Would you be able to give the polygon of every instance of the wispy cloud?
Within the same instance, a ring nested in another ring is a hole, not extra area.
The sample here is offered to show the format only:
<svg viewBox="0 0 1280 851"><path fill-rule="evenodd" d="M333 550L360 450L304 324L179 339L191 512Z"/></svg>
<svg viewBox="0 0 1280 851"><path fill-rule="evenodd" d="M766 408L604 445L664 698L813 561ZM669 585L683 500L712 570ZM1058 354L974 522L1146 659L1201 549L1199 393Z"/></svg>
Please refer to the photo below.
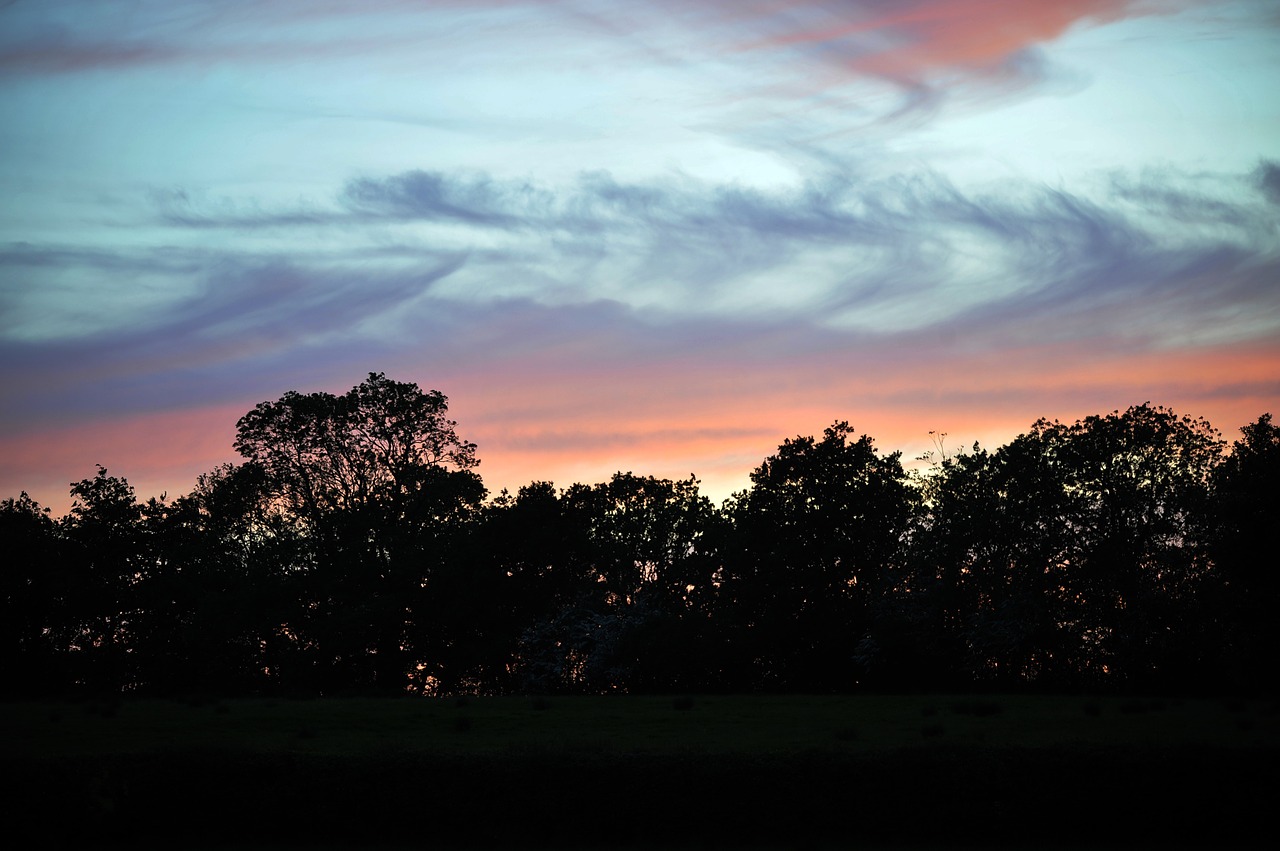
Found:
<svg viewBox="0 0 1280 851"><path fill-rule="evenodd" d="M519 478L605 477L613 470L743 478L780 438L849 417L887 448L910 449L931 427L986 439L1045 415L1072 417L1150 399L1241 422L1280 400L1280 177L1271 118L1254 95L1274 73L1271 10L1244 0L1203 10L1181 0L1084 0L1015 4L970 0L770 0L489 2L216 2L12 3L0 13L0 217L0 492L27 486L10 476L54 468L58 439L75 448L53 478L71 481L118 448L160 471L164 451L205 463L245 409L290 389L344 390L374 369L446 391L468 438L479 440L490 485L521 485Z"/></svg>
<svg viewBox="0 0 1280 851"><path fill-rule="evenodd" d="M1275 208L1223 193L1192 194L1152 173L1135 182L1112 177L1110 194L1097 201L1059 189L1003 186L973 194L929 173L867 183L831 178L778 193L696 182L627 184L595 172L560 190L480 175L412 172L379 180L364 177L337 194L350 220L380 224L449 221L477 231L517 232L507 252L473 256L457 243L452 259L428 235L416 251L376 230L352 248L366 262L382 251L396 263L317 262L304 251L267 260L175 250L140 254L20 245L0 253L0 265L87 267L112 280L145 268L182 280L198 270L199 287L141 314L122 313L114 326L68 339L10 340L0 350L10 431L49 416L151 405L180 408L223 390L229 398L240 375L418 350L416 338L457 359L496 366L526 360L532 352L591 351L587 364L616 366L666 350L675 357L716 358L719 350L756 364L802 356L818 341L828 353L889 344L920 332L981 347L1076 341L1128 351L1275 337L1280 331L1280 253L1274 248ZM538 269L556 284L515 295L499 279ZM282 227L309 229L328 214L286 211L261 218ZM224 220L170 218L172 227L242 226L235 214ZM753 293L760 276L772 270L779 289ZM575 262L586 244L596 247L595 261ZM341 339L342 353L325 349Z"/></svg>
<svg viewBox="0 0 1280 851"><path fill-rule="evenodd" d="M752 90L753 97L773 100L790 116L824 100L837 105L861 86L872 82L896 92L899 99L888 109L876 111L872 124L924 120L952 101L988 101L1053 83L1078 84L1074 73L1052 67L1038 48L1074 27L1094 25L1123 18L1174 13L1188 5L1183 2L1136 2L1132 0L1069 0L1065 2L1010 4L973 0L910 0L906 2L803 0L788 2L718 2L695 4L668 2L649 7L649 13L632 9L614 15L591 3L571 5L578 15L595 21L599 32L643 45L649 54L677 64L692 56L703 61L766 63L772 73Z"/></svg>
<svg viewBox="0 0 1280 851"><path fill-rule="evenodd" d="M1034 49L1074 26L1178 10L1186 3L1125 0L1072 0L1050 3L1002 4L976 0L925 0L888 4L872 0L791 0L785 3L708 0L621 6L601 0L572 0L551 4L485 0L469 3L368 2L360 5L273 0L267 3L178 4L157 15L157 4L68 3L56 22L29 15L23 4L3 11L10 37L0 40L0 73L55 74L169 65L262 64L333 61L362 56L393 57L429 49L434 53L458 54L463 39L474 49L482 37L515 46L532 28L558 45L591 41L631 44L646 59L668 63L761 61L795 68L794 80L807 79L810 94L832 90L850 81L872 79L894 86L906 95L900 112L943 98L942 78L961 76L992 90L1024 87L1044 79L1044 66Z"/></svg>
<svg viewBox="0 0 1280 851"><path fill-rule="evenodd" d="M425 5L397 0L372 0L359 4L278 0L255 2L236 0L216 3L122 2L115 0L68 0L51 14L27 2L0 9L5 35L0 38L0 73L55 74L138 69L155 66L209 66L242 63L270 66L349 59L419 48L456 28L469 6L492 9L513 5L502 0L472 4L447 2ZM493 24L471 17L480 27Z"/></svg>
<svg viewBox="0 0 1280 851"><path fill-rule="evenodd" d="M1232 190L1242 176L1190 177L1166 170L1131 178L1113 173L1090 192L1007 182L967 191L930 171L866 180L845 174L816 175L799 188L774 190L692 181L623 182L596 171L560 187L475 173L415 172L350 181L337 196L336 211L290 210L255 214L254 224L301 228L328 222L371 225L447 223L464 229L420 238L423 251L450 242L483 246L491 230L510 235L503 258L522 261L557 282L541 294L555 302L609 298L634 306L653 304L658 291L673 310L707 316L782 309L799 317L893 330L966 316L1011 316L1030 326L1038 316L1054 317L1061 333L1084 333L1064 321L1074 305L1081 305L1083 326L1097 309L1128 316L1127 304L1137 305L1120 333L1155 339L1170 312L1200 322L1195 304L1231 306L1273 318L1275 296L1261 283L1276 267L1275 234L1280 222L1272 209ZM249 218L236 213L165 217L171 225L244 227ZM472 297L482 299L514 294L508 288L486 285L471 288ZM754 288L772 269L783 288L761 293Z"/></svg>
<svg viewBox="0 0 1280 851"><path fill-rule="evenodd" d="M371 336L350 333L363 322L403 308L463 265L462 257L444 264L400 274L371 276L354 269L332 271L304 270L284 264L244 267L227 258L205 270L201 286L190 297L180 297L144 316L123 312L110 328L68 338L0 341L0 383L4 384L6 401L0 427L11 433L84 415L143 410L176 410L242 396L248 387L275 386L282 373L298 377L320 374L352 358L372 359L382 347ZM336 334L343 340L340 348L330 347Z"/></svg>

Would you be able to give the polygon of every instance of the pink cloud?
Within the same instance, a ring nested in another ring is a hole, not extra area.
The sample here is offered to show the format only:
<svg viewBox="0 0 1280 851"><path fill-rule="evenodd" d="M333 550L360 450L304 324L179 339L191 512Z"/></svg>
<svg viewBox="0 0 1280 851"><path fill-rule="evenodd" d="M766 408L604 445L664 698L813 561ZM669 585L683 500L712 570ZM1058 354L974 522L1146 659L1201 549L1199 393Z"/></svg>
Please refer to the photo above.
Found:
<svg viewBox="0 0 1280 851"><path fill-rule="evenodd" d="M1231 438L1240 426L1277 407L1280 348L1265 343L1121 355L1086 342L990 352L922 348L917 357L901 346L887 359L871 348L814 354L779 363L744 363L736 370L723 363L648 363L600 375L556 373L556 365L533 356L523 368L502 375L458 377L455 412L470 438L479 442L483 476L492 489L517 487L530 480L601 481L618 469L675 478L695 473L717 499L746 486L748 473L786 437L815 433L839 418L873 437L882 452L902 450L906 461L932 447L929 431L946 432L952 450L978 441L992 449L1022 432L1041 416L1071 420L1147 402L1169 406L1179 413L1206 417Z"/></svg>
<svg viewBox="0 0 1280 851"><path fill-rule="evenodd" d="M929 431L945 432L948 450L980 443L992 449L1027 429L1040 416L1068 421L1148 401L1208 419L1233 440L1237 428L1280 406L1280 347L1268 342L1125 354L1084 341L992 351L923 345L878 352L874 345L812 352L784 361L759 358L730 363L727 354L695 360L658 357L602 369L563 350L537 351L499 371L485 364L444 374L405 361L387 370L394 377L446 392L461 435L479 444L480 471L492 493L543 479L562 485L603 481L618 470L676 478L698 475L704 491L717 500L747 486L749 473L788 436L816 434L837 419L874 438L880 452L903 451L905 462L933 447ZM129 417L14 436L0 442L0 497L24 490L59 514L68 508L67 483L93 475L95 463L129 479L142 499L166 491L172 496L189 491L198 474L237 457L232 448L236 420L260 400ZM324 389L342 391L341 380Z"/></svg>
<svg viewBox="0 0 1280 851"><path fill-rule="evenodd" d="M1065 0L1058 2L1012 4L998 0L920 0L890 4L862 3L796 2L769 8L755 22L775 31L762 38L742 45L743 49L772 49L807 45L869 48L861 58L856 50L849 58L849 66L888 75L909 74L924 68L986 67L1030 46L1056 39L1074 25L1086 21L1106 22L1132 15L1145 15L1174 9L1173 3L1162 7L1125 0ZM820 16L821 25L790 27L791 20L809 20Z"/></svg>
<svg viewBox="0 0 1280 851"><path fill-rule="evenodd" d="M1123 17L1138 8L1131 0L1071 0L1067 2L1011 4L997 0L923 0L912 3L887 4L883 13L879 4L791 4L824 9L831 21L824 27L786 32L758 43L758 47L782 47L807 44L832 44L872 33L886 37L888 44L862 57L852 57L849 66L887 76L915 73L921 69L955 67L982 68L1030 46L1055 39L1073 25L1088 19L1104 21Z"/></svg>
<svg viewBox="0 0 1280 851"><path fill-rule="evenodd" d="M1042 82L1048 70L1030 54L1037 46L1052 42L1075 26L1174 12L1187 5L1181 1L1145 2L1138 0L1063 0L1059 2L1008 3L997 0L907 0L885 3L871 1L838 3L825 0L799 0L783 3L729 4L723 19L731 33L722 34L721 47L731 53L780 54L798 74L791 84L776 82L768 87L785 96L818 92L831 96L848 83L871 79L890 84L906 98L885 117L931 112L945 96L1005 94Z"/></svg>
<svg viewBox="0 0 1280 851"><path fill-rule="evenodd" d="M166 492L171 498L190 491L197 476L226 461L237 460L232 447L236 422L249 408L227 405L153 413L142 413L25 433L0 439L0 498L6 498L24 490L59 515L70 509L69 483L93 476L99 463L112 475L125 477L136 489L140 501Z"/></svg>
<svg viewBox="0 0 1280 851"><path fill-rule="evenodd" d="M486 32L518 33L539 19L549 23L594 21L597 30L614 37L640 36L676 57L690 48L661 47L674 30L693 35L703 44L733 45L734 50L829 48L849 70L891 78L913 78L924 69L984 69L1027 47L1053 40L1078 22L1159 13L1183 5L1122 0L1055 0L1051 2L1006 3L999 0L904 0L900 2L800 0L789 2L679 2L619 9L612 4L520 2L516 0L477 0L426 4L404 0L362 3L307 3L273 0L259 4L204 7L188 4L161 27L153 25L137 36L127 26L115 33L85 26L83 31L35 32L27 41L0 49L0 70L50 73L188 62L277 62L381 54L418 45L442 12L491 14L488 20L469 16L470 26ZM296 28L344 21L341 37L298 37ZM580 38L582 26L568 26L558 37ZM364 35L360 22L375 27L376 34Z"/></svg>

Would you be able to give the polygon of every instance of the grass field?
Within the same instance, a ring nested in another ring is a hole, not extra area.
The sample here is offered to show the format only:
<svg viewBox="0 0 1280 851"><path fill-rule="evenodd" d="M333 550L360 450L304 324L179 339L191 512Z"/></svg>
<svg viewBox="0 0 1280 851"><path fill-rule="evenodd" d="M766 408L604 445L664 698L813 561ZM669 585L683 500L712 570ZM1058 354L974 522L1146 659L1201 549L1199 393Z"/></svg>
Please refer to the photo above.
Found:
<svg viewBox="0 0 1280 851"><path fill-rule="evenodd" d="M365 700L110 701L0 704L7 800L21 835L41 845L160 842L180 831L192 842L314 844L319 841L448 847L847 847L909 843L1037 845L1240 844L1269 818L1277 789L1273 774L1280 747L1280 715L1275 701L1024 696L690 697L588 697Z"/></svg>
<svg viewBox="0 0 1280 851"><path fill-rule="evenodd" d="M433 754L491 754L551 750L613 754L782 754L815 751L852 754L889 749L970 746L1014 747L1095 746L1254 748L1280 745L1280 714L1274 701L1023 696L969 697L927 696L725 696L689 697L600 696L533 698L254 700L184 702L170 701L96 701L62 704L26 703L0 704L5 756L40 757L167 753L216 749L262 754L378 755L392 753Z"/></svg>

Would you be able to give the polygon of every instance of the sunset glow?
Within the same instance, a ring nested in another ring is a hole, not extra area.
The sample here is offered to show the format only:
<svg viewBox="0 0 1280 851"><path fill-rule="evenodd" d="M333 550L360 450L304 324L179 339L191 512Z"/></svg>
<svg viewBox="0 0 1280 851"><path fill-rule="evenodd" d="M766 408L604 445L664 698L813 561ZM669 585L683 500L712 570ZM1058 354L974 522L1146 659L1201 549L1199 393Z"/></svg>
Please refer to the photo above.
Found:
<svg viewBox="0 0 1280 851"><path fill-rule="evenodd" d="M553 2L37 2L0 4L0 499L24 490L59 514L68 508L67 485L104 465L147 496L188 492L199 474L229 460L238 417L289 390L343 392L374 371L447 394L459 434L475 443L490 493L539 480L597 483L619 470L679 479L695 474L716 501L748 485L748 473L784 439L844 420L908 460L934 447L930 432L945 433L947 448L1002 444L1042 417L1070 420L1150 401L1213 422L1227 437L1280 402L1280 16L1270 0L1087 0L1015 4L970 0L614 3L596 0Z"/></svg>

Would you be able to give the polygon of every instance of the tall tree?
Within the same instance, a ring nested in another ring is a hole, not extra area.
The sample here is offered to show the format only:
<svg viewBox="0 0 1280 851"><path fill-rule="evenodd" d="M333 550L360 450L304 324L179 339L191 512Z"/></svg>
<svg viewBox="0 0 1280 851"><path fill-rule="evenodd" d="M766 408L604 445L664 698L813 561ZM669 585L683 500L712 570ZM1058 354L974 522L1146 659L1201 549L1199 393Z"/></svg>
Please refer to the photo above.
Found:
<svg viewBox="0 0 1280 851"><path fill-rule="evenodd" d="M935 599L945 601L947 626L964 644L969 667L979 678L1066 684L1134 683L1175 678L1199 663L1191 626L1200 622L1198 589L1211 576L1205 548L1208 482L1220 455L1221 441L1207 422L1179 416L1164 408L1142 405L1070 424L1044 420L994 453L977 452L944 462L933 489L928 516L917 543L932 563Z"/></svg>
<svg viewBox="0 0 1280 851"><path fill-rule="evenodd" d="M298 537L292 523L268 510L261 469L255 466L224 464L199 477L192 492L168 503L149 503L144 510L144 520L156 567L141 589L144 608L135 631L150 688L164 692L236 694L257 693L288 687L281 680L281 652L286 641L279 629L298 615L289 602L289 583L296 574Z"/></svg>
<svg viewBox="0 0 1280 851"><path fill-rule="evenodd" d="M123 478L109 475L106 468L99 466L96 476L71 484L72 508L62 522L62 530L68 542L68 563L73 579L67 602L68 628L67 645L74 653L77 671L73 676L77 684L95 690L114 690L136 686L136 661L131 655L134 627L139 615L138 585L153 571L143 543L142 507L137 501L133 487Z"/></svg>
<svg viewBox="0 0 1280 851"><path fill-rule="evenodd" d="M408 686L410 672L427 663L415 656L442 642L426 634L423 598L441 564L448 560L454 531L477 510L485 492L476 468L475 445L460 438L448 417L445 395L375 373L344 395L287 393L275 402L263 402L239 420L235 448L264 474L267 494L286 512L299 520L311 544L310 566L297 579L307 614L290 628L297 644L311 648L322 687L401 691Z"/></svg>
<svg viewBox="0 0 1280 851"><path fill-rule="evenodd" d="M618 472L607 482L591 485L575 484L558 495L548 483L534 483L503 509L502 524L514 535L504 536L512 581L522 589L526 625L515 650L518 686L543 691L595 691L670 688L701 674L700 641L713 588L715 562L707 556L704 538L718 515L708 500L699 494L696 478L678 481Z"/></svg>
<svg viewBox="0 0 1280 851"><path fill-rule="evenodd" d="M1065 488L1081 508L1078 552L1066 585L1073 631L1085 651L1080 661L1134 684L1162 684L1205 675L1203 638L1192 626L1205 622L1199 608L1202 588L1214 579L1208 555L1209 485L1224 445L1219 433L1205 420L1181 416L1166 408L1144 404L1103 416L1092 416L1069 427L1051 430L1060 446Z"/></svg>
<svg viewBox="0 0 1280 851"><path fill-rule="evenodd" d="M0 500L0 537L5 549L4 567L0 569L0 665L6 673L0 686L0 694L28 697L56 693L67 686L65 670L71 634L67 606L75 588L68 573L65 547L49 511L23 492L19 497Z"/></svg>
<svg viewBox="0 0 1280 851"><path fill-rule="evenodd" d="M1277 688L1274 673L1276 657L1280 652L1280 632L1274 625L1275 608L1280 596L1280 566L1276 553L1274 525L1280 514L1280 430L1268 412L1241 429L1242 438L1234 442L1230 453L1216 473L1214 482L1215 558L1224 580L1220 611L1223 619L1221 663L1235 685L1254 691L1274 692Z"/></svg>
<svg viewBox="0 0 1280 851"><path fill-rule="evenodd" d="M455 432L456 423L447 418L447 398L438 391L422 391L417 384L393 381L381 373L370 373L367 379L342 396L321 392L306 394L290 391L274 402L262 402L238 421L235 449L250 462L262 467L275 492L295 514L309 521L316 521L328 511L357 508L376 500L411 495L421 490L429 471L439 468L467 471L477 466L476 445L462 440Z"/></svg>
<svg viewBox="0 0 1280 851"><path fill-rule="evenodd" d="M734 646L749 654L740 673L749 679L741 685L754 688L849 689L857 684L856 648L869 627L869 602L883 587L898 556L915 498L897 453L879 456L869 435L856 436L848 423L839 421L824 431L822 438L800 437L786 441L751 474L752 488L736 497L728 509L734 528L732 548L725 556L721 617L732 623Z"/></svg>

